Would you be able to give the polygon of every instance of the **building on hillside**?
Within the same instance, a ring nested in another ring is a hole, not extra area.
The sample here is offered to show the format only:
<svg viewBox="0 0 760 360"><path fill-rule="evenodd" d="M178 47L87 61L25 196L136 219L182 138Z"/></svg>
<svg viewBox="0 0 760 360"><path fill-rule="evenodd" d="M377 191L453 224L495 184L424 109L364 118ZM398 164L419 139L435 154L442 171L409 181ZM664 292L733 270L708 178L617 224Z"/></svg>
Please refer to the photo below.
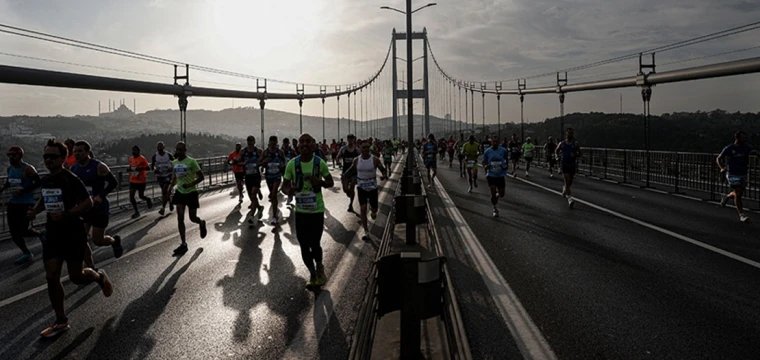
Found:
<svg viewBox="0 0 760 360"><path fill-rule="evenodd" d="M111 118L129 118L134 117L135 113L125 105L121 104L117 109L112 112L109 112L100 114L100 117Z"/></svg>

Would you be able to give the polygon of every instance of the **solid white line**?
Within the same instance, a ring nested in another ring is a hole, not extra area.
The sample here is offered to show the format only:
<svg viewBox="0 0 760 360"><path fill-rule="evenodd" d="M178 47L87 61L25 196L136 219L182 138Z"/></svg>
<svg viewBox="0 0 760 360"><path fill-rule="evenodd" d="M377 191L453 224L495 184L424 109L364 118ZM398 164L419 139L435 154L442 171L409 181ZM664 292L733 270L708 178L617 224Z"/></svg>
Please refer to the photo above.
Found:
<svg viewBox="0 0 760 360"><path fill-rule="evenodd" d="M446 209L455 225L456 231L469 249L474 265L478 270L511 334L515 340L524 358L529 359L556 359L556 356L541 332L532 320L527 312L475 235L438 179L436 177L438 192L442 199Z"/></svg>
<svg viewBox="0 0 760 360"><path fill-rule="evenodd" d="M664 194L669 194L669 192L653 188L645 188L646 190L657 193Z"/></svg>
<svg viewBox="0 0 760 360"><path fill-rule="evenodd" d="M333 272L330 280L324 289L329 291L330 297L325 293L318 295L301 324L299 331L288 346L286 352L283 356L284 359L309 358L314 354L319 354L318 346L322 336L328 328L331 319L334 315L334 304L340 299L347 284L356 280L352 271L362 254L367 241L361 239L361 234L357 233L349 245L340 261ZM373 226L384 226L383 214L378 213L378 218L373 222L369 218L367 223ZM382 191L378 203L382 204L390 194L386 191ZM394 174L399 167L404 166L404 161L399 161L394 168ZM383 189L391 184L388 179L383 186Z"/></svg>
<svg viewBox="0 0 760 360"><path fill-rule="evenodd" d="M686 199L699 201L702 202L703 200L703 199L696 197L680 194L674 193L670 195L680 197ZM716 202L715 204L717 204Z"/></svg>
<svg viewBox="0 0 760 360"><path fill-rule="evenodd" d="M617 212L595 204L573 197L574 201L581 203L598 210L645 227L659 232L700 247L754 267L760 269L760 263L729 252L711 245L707 244L686 236L640 220ZM559 195L563 195L557 191L536 183L519 178L523 182L545 190Z"/></svg>

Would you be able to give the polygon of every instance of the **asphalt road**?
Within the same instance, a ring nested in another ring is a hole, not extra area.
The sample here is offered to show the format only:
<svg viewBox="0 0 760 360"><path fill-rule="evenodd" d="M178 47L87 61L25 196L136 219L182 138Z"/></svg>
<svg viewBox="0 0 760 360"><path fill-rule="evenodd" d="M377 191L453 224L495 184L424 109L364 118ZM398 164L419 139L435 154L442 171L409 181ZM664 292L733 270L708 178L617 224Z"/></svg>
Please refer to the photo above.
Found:
<svg viewBox="0 0 760 360"><path fill-rule="evenodd" d="M334 359L347 357L358 311L366 288L366 282L386 217L381 213L371 231L375 237L372 241L361 241L356 234L359 227L358 215L346 212L347 200L337 180L336 189L325 190L326 217L323 245L329 285L317 296L303 288L309 274L301 260L300 249L292 230L294 225L291 210L281 205L282 212L290 220L277 231L267 223L251 228L245 223L248 201L238 206L236 189L226 188L205 193L201 198L200 216L208 222L209 235L201 241L197 225L188 225L189 252L180 258L172 257L172 251L179 243L174 213L161 217L153 210L134 220L128 218L130 213L117 214L113 219L110 232L122 235L126 253L121 259L115 260L109 247L96 250L96 261L108 274L115 286L114 294L106 299L95 284L79 287L65 280L66 302L71 330L52 340L40 339L38 333L55 319L47 297L39 240L28 239L37 260L21 267L12 264L19 252L10 241L0 242L0 315L3 325L0 329L0 359L183 359L249 358L253 359L308 358ZM390 180L382 186L390 187L397 180ZM338 180L338 171L333 169L333 176Z"/></svg>
<svg viewBox="0 0 760 360"><path fill-rule="evenodd" d="M507 178L506 198L500 200L501 217L492 219L489 192L481 169L478 189L468 195L466 179L459 178L455 160L454 170L439 162L439 183L429 192L437 223L446 238L441 241L452 271L452 277L474 357L478 359L520 358L520 335L512 336L498 306L498 295L491 292L494 287L473 269L483 263L474 261L476 249L456 236L445 236L462 224L447 228L453 217L442 210L445 191L455 207L558 359L758 359L760 348L760 230L757 223L741 224L734 209L577 176L573 192L578 201L572 210L561 196L550 191L562 191L562 178L550 178L545 170L536 168L525 182L523 170L518 171L519 179Z"/></svg>

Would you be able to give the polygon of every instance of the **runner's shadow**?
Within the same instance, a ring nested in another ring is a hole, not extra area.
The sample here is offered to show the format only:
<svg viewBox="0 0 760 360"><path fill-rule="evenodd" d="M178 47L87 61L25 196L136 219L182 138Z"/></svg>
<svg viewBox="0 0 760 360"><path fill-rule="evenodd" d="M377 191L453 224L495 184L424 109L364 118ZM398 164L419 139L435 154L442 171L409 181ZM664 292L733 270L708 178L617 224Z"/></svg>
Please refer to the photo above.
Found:
<svg viewBox="0 0 760 360"><path fill-rule="evenodd" d="M345 330L343 330L338 317L334 310L334 305L331 293L327 290L322 290L319 294L315 301L313 316L314 329L316 334L323 329L318 345L320 357L321 359L336 358L343 358L348 357L350 348L346 338Z"/></svg>
<svg viewBox="0 0 760 360"><path fill-rule="evenodd" d="M180 277L185 273L193 262L197 260L203 251L203 248L198 248L188 262L173 274L169 276L181 258L177 257L159 276L150 288L139 298L131 302L124 310L116 327L112 326L113 320L109 321L102 331L96 343L89 354L87 359L115 359L148 358L156 344L156 340L148 335L148 331L161 316L171 300ZM129 339L129 346L114 346L125 339Z"/></svg>
<svg viewBox="0 0 760 360"><path fill-rule="evenodd" d="M242 207L239 202L233 209L225 218L224 222L218 222L214 224L214 227L217 232L223 233L222 240L226 241L230 239L232 233L240 229L242 217L240 210Z"/></svg>
<svg viewBox="0 0 760 360"><path fill-rule="evenodd" d="M331 212L325 209L325 220L324 222L325 230L334 240L342 245L347 248L350 243L354 237L358 232L355 230L349 231L341 221L336 218L332 216Z"/></svg>
<svg viewBox="0 0 760 360"><path fill-rule="evenodd" d="M142 227L137 231L125 237L122 237L122 244L125 253L135 249L139 241L149 233L164 217L157 217L153 221ZM95 259L96 264L104 259L99 257L101 256L112 257L114 252L108 251L100 253L98 257L100 259ZM106 232L112 236L118 234L117 230L110 229ZM93 251L98 246L93 246Z"/></svg>

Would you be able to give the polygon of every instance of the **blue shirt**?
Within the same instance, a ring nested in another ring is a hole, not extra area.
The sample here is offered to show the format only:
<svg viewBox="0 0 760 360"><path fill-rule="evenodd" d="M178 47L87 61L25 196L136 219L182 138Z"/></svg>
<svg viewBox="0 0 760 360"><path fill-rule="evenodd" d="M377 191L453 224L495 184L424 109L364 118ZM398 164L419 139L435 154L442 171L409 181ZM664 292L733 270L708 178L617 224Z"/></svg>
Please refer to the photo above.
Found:
<svg viewBox="0 0 760 360"><path fill-rule="evenodd" d="M496 149L490 147L486 150L483 156L483 165L489 166L487 176L490 177L505 177L507 174L506 158L508 157L508 150L500 146Z"/></svg>
<svg viewBox="0 0 760 360"><path fill-rule="evenodd" d="M578 155L578 147L576 142L577 140L573 139L569 144L567 140L560 143L562 156L561 161L562 165L568 167L575 166Z"/></svg>
<svg viewBox="0 0 760 360"><path fill-rule="evenodd" d="M10 185L10 189L12 192L18 189L22 189L31 185L32 179L22 176L27 164L22 162L21 167L17 168L11 165L8 171L8 181ZM16 195L11 192L9 203L14 204L35 204L34 196L34 192L30 190L31 191L22 191L20 195Z"/></svg>
<svg viewBox="0 0 760 360"><path fill-rule="evenodd" d="M435 143L431 142L427 142L424 146L424 162L427 163L435 162L435 153L437 146Z"/></svg>
<svg viewBox="0 0 760 360"><path fill-rule="evenodd" d="M748 174L749 155L755 150L751 146L747 145L740 146L732 144L725 147L720 154L720 157L725 157L729 175L740 176L744 176Z"/></svg>

